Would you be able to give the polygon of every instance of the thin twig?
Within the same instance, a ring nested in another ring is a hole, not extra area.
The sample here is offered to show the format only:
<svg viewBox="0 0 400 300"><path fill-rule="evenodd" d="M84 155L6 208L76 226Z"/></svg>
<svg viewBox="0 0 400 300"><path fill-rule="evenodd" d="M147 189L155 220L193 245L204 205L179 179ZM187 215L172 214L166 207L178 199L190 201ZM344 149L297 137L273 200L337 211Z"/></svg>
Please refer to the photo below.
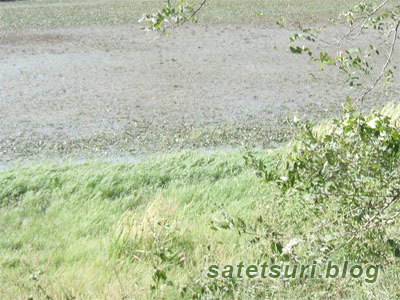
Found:
<svg viewBox="0 0 400 300"><path fill-rule="evenodd" d="M362 226L356 231L355 232L352 237L337 248L332 249L329 253L324 256L327 257L336 251L351 243L357 236L360 233L368 229L368 225L372 222L384 212L385 210L396 202L397 202L400 197L400 191L397 191L397 193L395 197L393 197L393 199L387 203L372 217Z"/></svg>
<svg viewBox="0 0 400 300"><path fill-rule="evenodd" d="M400 216L400 211L398 212L391 217L385 220L385 224L387 224L391 221L395 219Z"/></svg>
<svg viewBox="0 0 400 300"><path fill-rule="evenodd" d="M361 32L365 23L365 20L377 13L380 9L386 5L389 0L385 0L369 14L361 18L360 22L359 22L350 29L341 39L337 41L336 45L338 48L343 41L348 39L348 38L357 28L361 26L360 32Z"/></svg>
<svg viewBox="0 0 400 300"><path fill-rule="evenodd" d="M337 222L341 219L349 215L357 210L359 210L364 209L361 207L357 207L345 213L338 216L337 218L330 222L324 225L322 225L316 228L314 228L302 234L302 238L303 237L311 233L315 233L320 231ZM337 196L356 197L360 197L367 196L371 197L392 198L398 196L396 195L386 195L388 196L380 195L366 195L354 194L350 194L344 195L346 194L324 193L313 193L316 194L320 194L330 196ZM395 219L398 216L396 215L400 215L400 211L399 213L386 220L387 223L391 218Z"/></svg>
<svg viewBox="0 0 400 300"><path fill-rule="evenodd" d="M348 242L348 243L355 238L358 234L366 229L370 223L374 221L379 215L394 203L398 200L400 196L400 192L398 192L398 194L396 196L392 198L392 200L387 203L372 217L360 228L356 231L355 231L353 236Z"/></svg>
<svg viewBox="0 0 400 300"><path fill-rule="evenodd" d="M400 215L400 211L398 212L389 218L383 220L383 225L386 225L391 221L399 217ZM366 229L366 230L370 230L378 226L381 223L376 223L372 225L367 228Z"/></svg>
<svg viewBox="0 0 400 300"><path fill-rule="evenodd" d="M189 20L193 19L196 15L203 7L206 4L207 0L203 0L203 1L200 5L192 14L189 18L185 18L182 22L177 25L180 26L184 24Z"/></svg>
<svg viewBox="0 0 400 300"><path fill-rule="evenodd" d="M388 57L379 75L369 89L368 89L363 93L353 102L352 107L354 107L358 102L362 103L365 98L376 86L383 76L386 70L392 59L394 51L398 33L400 25L400 21L398 21L395 28L395 32Z"/></svg>
<svg viewBox="0 0 400 300"><path fill-rule="evenodd" d="M341 215L332 221L322 226L320 226L316 228L314 228L302 234L302 238L303 237L311 233L315 233L320 231L337 222L342 218L346 217L347 216L353 212L362 208L358 207L357 207L353 209L344 214Z"/></svg>
<svg viewBox="0 0 400 300"><path fill-rule="evenodd" d="M332 193L314 192L312 193L315 195L323 195L327 196L346 197L365 197L384 198L391 198L397 196L395 195L383 195L365 194L350 194Z"/></svg>

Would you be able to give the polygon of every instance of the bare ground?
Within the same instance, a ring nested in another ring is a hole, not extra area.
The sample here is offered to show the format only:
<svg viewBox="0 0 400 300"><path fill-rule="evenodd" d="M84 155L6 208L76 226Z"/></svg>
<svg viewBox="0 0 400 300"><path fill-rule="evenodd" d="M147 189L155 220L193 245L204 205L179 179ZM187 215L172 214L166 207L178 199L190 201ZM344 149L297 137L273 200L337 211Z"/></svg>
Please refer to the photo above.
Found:
<svg viewBox="0 0 400 300"><path fill-rule="evenodd" d="M272 147L286 140L289 131L284 118L296 115L303 119L322 119L338 112L347 94L351 93L337 73L321 73L315 80L308 74L319 68L304 56L290 54L288 50L288 37L296 31L269 24L199 24L181 27L169 37L155 40L154 35L143 33L137 25L97 26L0 32L0 162L47 157L123 156L185 148L207 148L245 146ZM339 33L332 27L327 29L333 37ZM377 98L372 97L366 106L371 106Z"/></svg>

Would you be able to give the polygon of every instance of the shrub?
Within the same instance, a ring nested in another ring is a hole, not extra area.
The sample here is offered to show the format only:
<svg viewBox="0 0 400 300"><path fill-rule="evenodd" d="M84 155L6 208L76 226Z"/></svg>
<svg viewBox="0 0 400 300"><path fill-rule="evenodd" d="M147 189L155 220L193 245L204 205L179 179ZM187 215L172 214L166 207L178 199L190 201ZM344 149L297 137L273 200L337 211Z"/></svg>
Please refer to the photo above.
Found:
<svg viewBox="0 0 400 300"><path fill-rule="evenodd" d="M388 259L393 255L400 256L399 239L388 234L399 216L400 180L400 132L394 124L394 119L377 112L367 116L355 111L349 101L342 116L327 125L320 127L309 122L302 123L298 122L293 123L296 133L294 140L277 168L266 168L263 161L250 154L247 158L248 163L252 164L265 181L274 183L286 197L308 195L301 198L310 216L317 216L316 220L317 226L307 232L303 232L299 238L304 241L308 240L308 246L312 247L312 252L317 257L321 256L325 258L339 251L344 255L359 261Z"/></svg>

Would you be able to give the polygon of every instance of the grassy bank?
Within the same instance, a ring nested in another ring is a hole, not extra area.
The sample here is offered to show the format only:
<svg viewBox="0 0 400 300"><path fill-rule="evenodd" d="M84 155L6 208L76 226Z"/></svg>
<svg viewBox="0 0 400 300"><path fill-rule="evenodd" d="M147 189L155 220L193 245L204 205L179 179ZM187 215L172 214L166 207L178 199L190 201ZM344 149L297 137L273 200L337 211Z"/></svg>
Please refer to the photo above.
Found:
<svg viewBox="0 0 400 300"><path fill-rule="evenodd" d="M212 236L208 225L211 217L224 210L233 213L244 213L249 216L258 200L263 197L262 185L249 186L254 176L245 169L239 153L209 155L190 152L153 159L139 164L119 163L94 163L54 165L39 165L5 170L0 173L0 228L2 238L0 244L1 262L0 299L26 298L32 293L35 299L43 299L47 294L54 299L72 296L82 299L88 298L99 299L104 298L121 299L124 294L131 296L147 295L150 300L150 282L153 274L151 256L137 260L116 250L115 238L119 227L128 216L141 220L143 213L151 207L151 218L147 234L151 234L152 226L159 226L156 222L167 219L171 222L179 222L179 236L187 240L188 245L182 244L179 249L184 253L191 246L190 260L199 264L195 269L200 270L206 263L201 257L207 242L219 248L222 256L241 255L245 249L236 253L231 249L225 248L224 243L231 243L229 236ZM182 269L178 266L172 270L175 280L184 281L181 274L190 275L193 271L190 265ZM31 274L41 271L38 281L30 279ZM133 226L139 226L143 224L139 222Z"/></svg>
<svg viewBox="0 0 400 300"><path fill-rule="evenodd" d="M164 1L158 0L143 1L122 0L112 1L96 0L82 1L52 0L33 0L29 1L5 2L0 3L0 29L14 29L67 26L119 24L136 24L143 13L154 11L154 9L163 7ZM290 20L317 21L324 21L330 17L334 17L359 1L346 1L342 0L333 2L324 0L310 1L306 0L298 1L291 0L253 1L227 0L217 1L212 0L208 5L200 17L203 21L214 22L234 22L253 21L259 19L270 21L276 21L283 16Z"/></svg>
<svg viewBox="0 0 400 300"><path fill-rule="evenodd" d="M271 257L271 251L232 230L213 230L211 220L224 222L224 215L236 216L251 222L262 214L264 223L289 232L295 231L304 209L298 199L282 199L274 189L259 181L252 170L245 166L241 151L212 153L186 152L155 157L138 163L101 163L97 162L32 165L7 169L0 172L0 299L175 299L206 295L207 291L217 298L222 291L206 278L204 270L211 263L223 264L241 261L256 262ZM267 280L254 286L254 282L238 282L233 297L248 299L260 297L278 299L390 299L398 293L399 265L394 264L384 268L377 283L369 284L361 280L341 279L326 281L320 279L300 281ZM277 157L278 152L263 154L269 166ZM315 221L311 218L302 222L306 225Z"/></svg>

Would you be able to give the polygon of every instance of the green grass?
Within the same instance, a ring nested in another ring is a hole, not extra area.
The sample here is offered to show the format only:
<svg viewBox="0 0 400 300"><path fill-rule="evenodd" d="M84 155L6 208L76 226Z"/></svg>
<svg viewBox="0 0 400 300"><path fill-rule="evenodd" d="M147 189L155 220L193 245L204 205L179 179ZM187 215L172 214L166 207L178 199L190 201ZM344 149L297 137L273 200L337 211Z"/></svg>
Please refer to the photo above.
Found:
<svg viewBox="0 0 400 300"><path fill-rule="evenodd" d="M30 165L6 169L0 172L0 299L27 299L31 295L33 299L84 299L180 299L179 289L188 286L192 288L207 283L204 270L212 262L223 264L241 261L254 262L271 254L258 244L251 244L233 230L212 231L210 223L214 219L223 219L223 213L250 221L262 214L266 223L284 228L288 234L303 224L301 218L304 213L297 199L282 199L274 189L259 181L252 170L245 166L241 151L206 153L192 151L152 157L137 163L113 163L97 162ZM286 299L395 299L399 277L399 265L394 264L385 268L376 284L368 284L361 281L340 280L330 281L312 280L301 282L267 281L261 284L263 298ZM151 291L155 267L165 270L167 277L175 286L162 284L156 293ZM235 295L240 299L252 299L247 293L250 283L244 283ZM277 159L278 151L262 154L268 163ZM164 260L160 260L161 249L170 249L169 256ZM313 221L304 220L304 226Z"/></svg>
<svg viewBox="0 0 400 300"><path fill-rule="evenodd" d="M141 17L143 13L152 12L164 6L164 1L158 0L93 0L83 1L61 0L30 0L32 1L0 2L0 29L15 29L68 26L118 24L137 24L137 20ZM201 21L214 22L241 22L254 21L260 19L271 21L277 21L283 16L289 20L322 21L330 17L335 17L343 11L350 8L359 1L350 1L340 0L336 1L318 0L313 1L309 0L298 1L292 0L272 0L268 1L254 0L211 0L200 16Z"/></svg>
<svg viewBox="0 0 400 300"><path fill-rule="evenodd" d="M185 220L186 227L193 222L208 222L208 217L225 205L231 213L244 209L250 210L261 187L246 188L252 178L251 173L244 171L243 162L238 154L228 154L208 155L189 152L170 156L154 158L140 164L118 163L99 163L38 165L5 170L0 173L0 258L1 273L0 284L0 299L14 299L21 294L25 299L32 293L40 300L45 295L36 287L40 284L53 299L58 299L69 293L84 299L88 297L101 298L112 287L108 297L116 299L121 297L120 292L137 294L133 289L136 284L145 285L151 273L151 264L139 264L130 262L130 258L113 258L108 248L113 239L114 231L122 214L131 211L138 214L154 200L170 201L179 212L186 204L188 208L186 214L191 216ZM44 272L39 282L31 281L28 276L40 270ZM244 205L240 204L244 197L252 200ZM141 278L137 278L137 274L145 272ZM118 277L123 281L119 284Z"/></svg>

